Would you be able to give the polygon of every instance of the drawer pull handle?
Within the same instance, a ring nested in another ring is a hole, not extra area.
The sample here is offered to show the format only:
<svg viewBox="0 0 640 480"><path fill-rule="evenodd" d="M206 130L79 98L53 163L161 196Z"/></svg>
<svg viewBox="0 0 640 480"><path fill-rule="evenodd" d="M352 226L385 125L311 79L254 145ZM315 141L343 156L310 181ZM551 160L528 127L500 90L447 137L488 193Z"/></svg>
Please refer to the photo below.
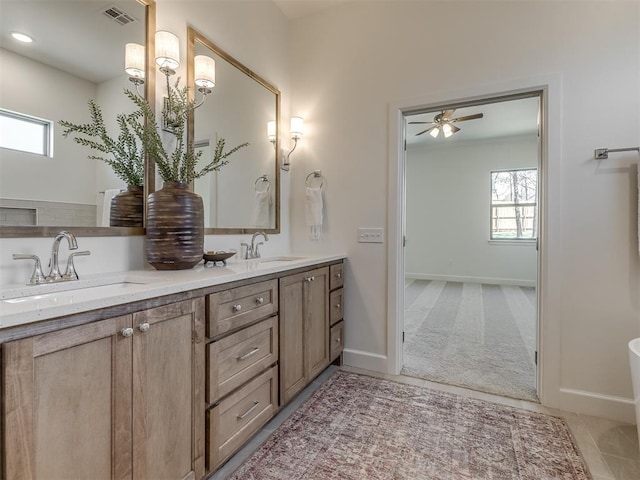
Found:
<svg viewBox="0 0 640 480"><path fill-rule="evenodd" d="M312 281L312 277L306 277L305 280L306 282L310 283Z"/></svg>
<svg viewBox="0 0 640 480"><path fill-rule="evenodd" d="M124 337L131 337L134 333L134 332L133 328L128 327L120 330L121 335Z"/></svg>
<svg viewBox="0 0 640 480"><path fill-rule="evenodd" d="M342 277L341 273L336 273L335 276L336 278L340 279Z"/></svg>
<svg viewBox="0 0 640 480"><path fill-rule="evenodd" d="M262 297L258 297L255 299L256 303L260 305L264 303L264 298Z"/></svg>
<svg viewBox="0 0 640 480"><path fill-rule="evenodd" d="M250 357L251 356L258 352L261 349L258 347L253 347L253 349L246 353L240 356L236 357L236 359L240 361Z"/></svg>
<svg viewBox="0 0 640 480"><path fill-rule="evenodd" d="M336 310L337 309L340 309L341 308L341 304L339 303L335 305Z"/></svg>
<svg viewBox="0 0 640 480"><path fill-rule="evenodd" d="M138 324L138 328L142 333L147 332L150 328L150 327L149 323L146 322L139 325Z"/></svg>
<svg viewBox="0 0 640 480"><path fill-rule="evenodd" d="M246 411L242 414L237 416L237 419L240 420L244 419L247 416L259 405L259 401L253 401L253 405Z"/></svg>
<svg viewBox="0 0 640 480"><path fill-rule="evenodd" d="M241 311L242 307L241 304L235 304L234 306L233 304L233 308L232 306L234 312L238 312Z"/></svg>

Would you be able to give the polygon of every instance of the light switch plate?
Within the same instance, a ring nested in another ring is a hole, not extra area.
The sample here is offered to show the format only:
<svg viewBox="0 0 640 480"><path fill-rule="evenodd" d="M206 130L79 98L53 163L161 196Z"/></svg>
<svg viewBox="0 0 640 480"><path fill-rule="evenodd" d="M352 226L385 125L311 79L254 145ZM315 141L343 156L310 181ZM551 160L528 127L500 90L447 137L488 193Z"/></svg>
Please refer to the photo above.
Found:
<svg viewBox="0 0 640 480"><path fill-rule="evenodd" d="M363 243L383 243L384 232L384 228L358 228L358 242Z"/></svg>

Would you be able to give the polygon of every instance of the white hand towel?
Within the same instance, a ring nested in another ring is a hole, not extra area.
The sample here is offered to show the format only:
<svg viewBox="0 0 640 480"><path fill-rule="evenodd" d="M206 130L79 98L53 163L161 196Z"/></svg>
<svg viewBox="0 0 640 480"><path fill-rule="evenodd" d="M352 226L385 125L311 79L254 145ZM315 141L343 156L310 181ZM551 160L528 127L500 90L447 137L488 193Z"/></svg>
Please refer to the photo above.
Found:
<svg viewBox="0 0 640 480"><path fill-rule="evenodd" d="M305 218L307 226L310 226L311 240L319 240L323 221L322 212L323 208L322 191L320 187L307 187L305 193Z"/></svg>
<svg viewBox="0 0 640 480"><path fill-rule="evenodd" d="M254 227L263 227L268 228L270 225L270 208L272 201L269 189L262 191L255 191L253 211L252 212L252 218L251 222Z"/></svg>
<svg viewBox="0 0 640 480"><path fill-rule="evenodd" d="M101 225L103 227L110 227L110 218L111 200L122 191L119 189L106 189L103 196L103 203Z"/></svg>

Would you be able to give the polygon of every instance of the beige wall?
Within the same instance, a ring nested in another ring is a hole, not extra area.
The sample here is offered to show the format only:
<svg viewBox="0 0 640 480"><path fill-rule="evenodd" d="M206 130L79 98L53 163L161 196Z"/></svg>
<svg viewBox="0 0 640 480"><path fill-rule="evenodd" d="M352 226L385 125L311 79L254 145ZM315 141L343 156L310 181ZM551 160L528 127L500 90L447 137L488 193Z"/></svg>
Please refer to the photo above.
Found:
<svg viewBox="0 0 640 480"><path fill-rule="evenodd" d="M503 82L546 76L556 78L554 148L549 159L554 177L549 180L549 243L545 246L552 255L547 268L546 344L544 400L549 404L632 420L631 385L626 342L640 335L640 264L636 242L636 154L616 155L601 163L593 160L593 148L636 146L640 129L640 4L631 2L382 2L353 2L291 23L293 109L304 117L308 130L295 159L292 181L292 243L298 251L345 250L349 256L346 280L346 357L350 362L382 369L387 361L387 328L396 319L387 317L387 291L393 280L388 277L386 244L357 244L357 227L388 227L389 105L424 96L450 101L449 92L500 89ZM322 242L311 242L303 222L303 176L320 167L326 178L326 221Z"/></svg>

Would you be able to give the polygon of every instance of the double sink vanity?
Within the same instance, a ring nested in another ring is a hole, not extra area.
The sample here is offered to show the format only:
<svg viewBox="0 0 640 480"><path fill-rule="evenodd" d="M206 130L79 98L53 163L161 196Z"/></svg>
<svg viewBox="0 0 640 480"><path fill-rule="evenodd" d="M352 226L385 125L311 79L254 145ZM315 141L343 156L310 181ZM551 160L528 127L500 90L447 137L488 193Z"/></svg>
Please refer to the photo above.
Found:
<svg viewBox="0 0 640 480"><path fill-rule="evenodd" d="M343 255L311 255L238 260L221 267L199 265L190 271L135 271L58 283L5 289L0 292L0 338L2 381L2 423L0 471L10 479L72 478L200 479L209 476L331 362L341 362L343 339Z"/></svg>

